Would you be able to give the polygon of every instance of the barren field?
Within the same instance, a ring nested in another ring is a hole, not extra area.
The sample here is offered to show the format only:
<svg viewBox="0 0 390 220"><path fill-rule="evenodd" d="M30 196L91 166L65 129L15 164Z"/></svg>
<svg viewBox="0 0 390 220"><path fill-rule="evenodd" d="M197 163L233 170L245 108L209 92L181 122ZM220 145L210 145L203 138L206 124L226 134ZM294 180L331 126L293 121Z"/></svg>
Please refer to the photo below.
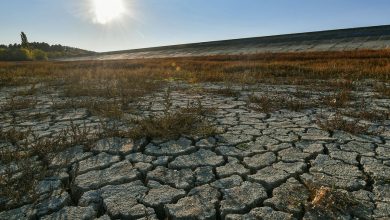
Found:
<svg viewBox="0 0 390 220"><path fill-rule="evenodd" d="M220 55L199 57L97 61L22 63L0 63L0 219L281 219L388 219L390 215L390 50L362 51L348 52L269 53L248 55Z"/></svg>
<svg viewBox="0 0 390 220"><path fill-rule="evenodd" d="M378 26L322 31L301 33L278 35L261 37L237 39L176 45L148 48L98 53L94 55L60 59L69 61L92 60L108 60L129 59L152 58L181 57L204 56L227 55L257 54L262 53L311 52L343 51L369 50L381 50L390 48L390 25Z"/></svg>

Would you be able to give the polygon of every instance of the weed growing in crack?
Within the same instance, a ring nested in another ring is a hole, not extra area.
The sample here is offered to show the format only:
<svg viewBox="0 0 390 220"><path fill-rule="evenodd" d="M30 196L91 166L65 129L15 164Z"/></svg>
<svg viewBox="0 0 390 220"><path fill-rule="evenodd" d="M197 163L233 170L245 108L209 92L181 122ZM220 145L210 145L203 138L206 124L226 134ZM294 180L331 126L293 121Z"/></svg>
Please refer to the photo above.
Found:
<svg viewBox="0 0 390 220"><path fill-rule="evenodd" d="M170 87L168 87L165 92L163 98L164 114L166 115L170 114L170 112L172 105L173 105L172 100L171 94L172 92Z"/></svg>
<svg viewBox="0 0 390 220"><path fill-rule="evenodd" d="M254 104L253 107L253 109L263 112L267 113L271 112L272 109L273 111L273 104L271 99L265 96L261 96L259 97L255 96L251 95L253 96L249 96L249 102L250 104Z"/></svg>
<svg viewBox="0 0 390 220"><path fill-rule="evenodd" d="M344 115L355 118L361 120L367 120L373 122L381 122L389 119L390 117L390 110L385 111L387 110L370 109L367 104L366 100L363 98L360 103L361 104L356 105L354 109L352 110L346 111L345 110Z"/></svg>
<svg viewBox="0 0 390 220"><path fill-rule="evenodd" d="M168 139L172 139L180 137L181 135L198 136L209 136L214 135L217 131L215 127L206 119L205 114L212 112L210 109L206 109L199 102L197 106L188 106L188 107L179 109L173 112L169 111L164 111L164 114L159 116L157 115L150 116L139 120L135 120L136 128L131 129L128 134L131 138L136 139L147 138L151 139L155 138Z"/></svg>
<svg viewBox="0 0 390 220"><path fill-rule="evenodd" d="M18 130L13 127L9 129L0 129L0 140L2 140L7 143L8 142L12 144L13 145L18 146L25 143L26 142L28 137L30 136L32 132L30 128L26 131L22 131Z"/></svg>
<svg viewBox="0 0 390 220"><path fill-rule="evenodd" d="M34 83L33 83L30 88L23 90L17 91L12 94L12 96L31 96L36 95L37 91L38 93L38 88L37 90L36 85L38 84Z"/></svg>
<svg viewBox="0 0 390 220"><path fill-rule="evenodd" d="M127 130L122 129L120 128L121 124L117 121L114 120L112 121L100 119L99 124L97 135L99 139L103 138L116 137L127 137Z"/></svg>
<svg viewBox="0 0 390 220"><path fill-rule="evenodd" d="M6 201L6 204L0 204L0 211L8 209L21 202L25 203L26 202L33 201L38 198L35 189L36 185L40 179L44 178L46 174L46 169L41 165L32 159L22 159L8 166L2 170L0 177L0 197L3 201L2 202Z"/></svg>
<svg viewBox="0 0 390 220"><path fill-rule="evenodd" d="M261 96L259 97L252 95L248 98L249 105L253 108L252 109L266 113L270 113L270 112L283 109L287 109L293 111L300 111L307 108L314 107L317 105L313 102L314 103L305 103L302 101L298 99L289 98L276 96L275 97Z"/></svg>
<svg viewBox="0 0 390 220"><path fill-rule="evenodd" d="M324 97L323 100L324 105L327 106L334 108L340 108L347 107L348 104L352 99L351 91L349 90L343 90L339 92L329 96Z"/></svg>
<svg viewBox="0 0 390 220"><path fill-rule="evenodd" d="M205 92L218 95L229 97L238 97L240 96L240 92L237 91L229 87L225 87L227 88L215 89L206 89Z"/></svg>
<svg viewBox="0 0 390 220"><path fill-rule="evenodd" d="M101 101L93 102L91 106L90 104L87 108L92 115L95 115L101 117L113 119L121 119L124 113L124 111L122 109L121 104L114 100L115 101Z"/></svg>
<svg viewBox="0 0 390 220"><path fill-rule="evenodd" d="M249 147L248 143L243 143L239 144L235 147L241 150L247 150Z"/></svg>
<svg viewBox="0 0 390 220"><path fill-rule="evenodd" d="M378 98L390 98L390 86L385 84L386 83L381 83L383 84L379 84L375 85L374 89L378 94Z"/></svg>
<svg viewBox="0 0 390 220"><path fill-rule="evenodd" d="M36 190L37 183L45 177L50 176L59 171L52 168L48 169L53 158L60 152L70 147L81 145L88 148L100 138L106 135L111 135L118 134L118 128L106 125L106 127L101 127L95 131L85 124L75 124L72 120L69 126L58 133L50 137L40 137L33 132L29 131L21 132L14 128L8 130L0 129L0 143L2 143L0 150L1 167L0 172L0 201L7 203L0 203L0 211L14 208L21 203L32 203L37 199ZM112 130L104 130L109 127Z"/></svg>
<svg viewBox="0 0 390 220"><path fill-rule="evenodd" d="M365 125L361 125L358 120L355 119L347 120L340 114L338 112L334 117L327 119L320 119L320 117L317 121L317 124L323 129L332 132L336 130L340 130L345 131L352 134L368 134L372 133L368 131L369 127Z"/></svg>
<svg viewBox="0 0 390 220"><path fill-rule="evenodd" d="M332 219L337 219L337 217L353 212L354 209L361 207L361 204L347 191L329 187L323 186L310 186L308 188L311 194L308 204L306 209L311 211L319 216Z"/></svg>
<svg viewBox="0 0 390 220"><path fill-rule="evenodd" d="M11 97L0 109L0 111L14 111L26 109L34 108L37 103L37 101L31 98L19 98Z"/></svg>

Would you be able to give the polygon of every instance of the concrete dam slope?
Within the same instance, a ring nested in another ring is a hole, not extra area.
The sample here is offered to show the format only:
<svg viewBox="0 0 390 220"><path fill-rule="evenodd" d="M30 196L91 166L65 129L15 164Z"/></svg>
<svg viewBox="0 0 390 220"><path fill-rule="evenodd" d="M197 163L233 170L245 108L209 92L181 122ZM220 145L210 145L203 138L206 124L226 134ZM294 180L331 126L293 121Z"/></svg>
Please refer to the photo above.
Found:
<svg viewBox="0 0 390 220"><path fill-rule="evenodd" d="M354 28L302 33L248 38L196 43L148 48L119 51L100 53L93 56L73 58L69 58L64 60L101 60L124 59L149 58L177 57L194 56L223 55L251 54L269 52L273 53L282 52L328 51L343 51L365 49L377 50L390 48L390 25L377 26Z"/></svg>

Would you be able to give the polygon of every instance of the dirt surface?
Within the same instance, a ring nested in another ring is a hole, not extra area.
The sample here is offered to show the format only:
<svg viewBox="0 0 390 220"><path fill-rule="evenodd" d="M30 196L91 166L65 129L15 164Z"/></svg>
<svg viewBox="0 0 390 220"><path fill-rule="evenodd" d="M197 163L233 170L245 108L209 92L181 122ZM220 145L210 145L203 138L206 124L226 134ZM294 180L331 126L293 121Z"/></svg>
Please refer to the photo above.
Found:
<svg viewBox="0 0 390 220"><path fill-rule="evenodd" d="M276 97L284 97L296 103L311 103L332 95L329 91L296 85L277 85L265 84L243 85L227 85L219 83L206 83L190 84L179 81L170 82L160 91L144 96L142 100L131 104L136 110L125 114L125 118L146 118L152 115L164 115L169 102L169 111L187 107L192 103L201 103L203 109L212 109L204 115L209 124L217 129L217 133L209 136L185 135L171 139L151 138L136 140L113 135L94 141L90 146L76 145L59 152L48 161L48 170L54 171L36 184L34 199L27 197L17 201L0 197L1 206L13 207L0 213L0 219L167 219L327 219L331 218L352 219L387 219L390 215L390 121L388 116L380 120L368 120L351 116L338 116L338 112L358 112L356 107L341 106L336 112L334 107L310 105L296 110L286 107L271 108L265 112L263 103L255 102L253 97L268 97L270 103L280 103ZM52 137L73 125L90 128L89 132L99 129L102 120L87 109L69 106L68 98L62 96L59 90L45 89L34 98L36 104L32 107L16 110L2 110L1 128L5 130L12 128L23 131L31 130L39 137ZM370 87L370 81L361 83L351 91L351 96L365 99L365 110L386 112L390 107L390 99L378 96L377 92ZM22 168L15 164L0 163L0 173L17 177ZM324 121L354 122L349 131L327 129ZM0 92L2 105L16 91L24 91L30 87L3 87ZM42 162L39 157L28 158L28 167L40 166ZM1 149L12 150L16 145L5 140L1 142ZM359 100L351 98L347 103L359 107ZM132 125L121 124L119 119L119 129L125 129ZM75 102L85 98L79 97L71 100ZM164 93L169 85L171 91Z"/></svg>
<svg viewBox="0 0 390 220"><path fill-rule="evenodd" d="M298 52L321 51L345 51L369 49L373 50L386 49L390 48L390 25L369 27L325 31L262 37L210 42L170 46L120 51L101 53L95 56L88 56L84 57L60 59L65 61L88 60L107 60L126 59L149 58L157 58L193 56L228 55L251 54L269 52Z"/></svg>

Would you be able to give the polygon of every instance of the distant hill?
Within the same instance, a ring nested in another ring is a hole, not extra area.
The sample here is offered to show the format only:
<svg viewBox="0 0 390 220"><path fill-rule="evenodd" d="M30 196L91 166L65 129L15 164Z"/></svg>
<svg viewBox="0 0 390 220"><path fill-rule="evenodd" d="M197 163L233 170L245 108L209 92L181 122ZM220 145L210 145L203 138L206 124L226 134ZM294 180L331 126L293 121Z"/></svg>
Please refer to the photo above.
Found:
<svg viewBox="0 0 390 220"><path fill-rule="evenodd" d="M365 50L375 50L390 49L390 25L377 26L354 28L312 32L280 35L238 39L206 42L167 46L110 52L98 53L92 56L64 59L62 60L105 60L126 59L149 58L178 57L199 56L222 55L233 55L244 54L267 53L290 52L325 51L342 51Z"/></svg>

